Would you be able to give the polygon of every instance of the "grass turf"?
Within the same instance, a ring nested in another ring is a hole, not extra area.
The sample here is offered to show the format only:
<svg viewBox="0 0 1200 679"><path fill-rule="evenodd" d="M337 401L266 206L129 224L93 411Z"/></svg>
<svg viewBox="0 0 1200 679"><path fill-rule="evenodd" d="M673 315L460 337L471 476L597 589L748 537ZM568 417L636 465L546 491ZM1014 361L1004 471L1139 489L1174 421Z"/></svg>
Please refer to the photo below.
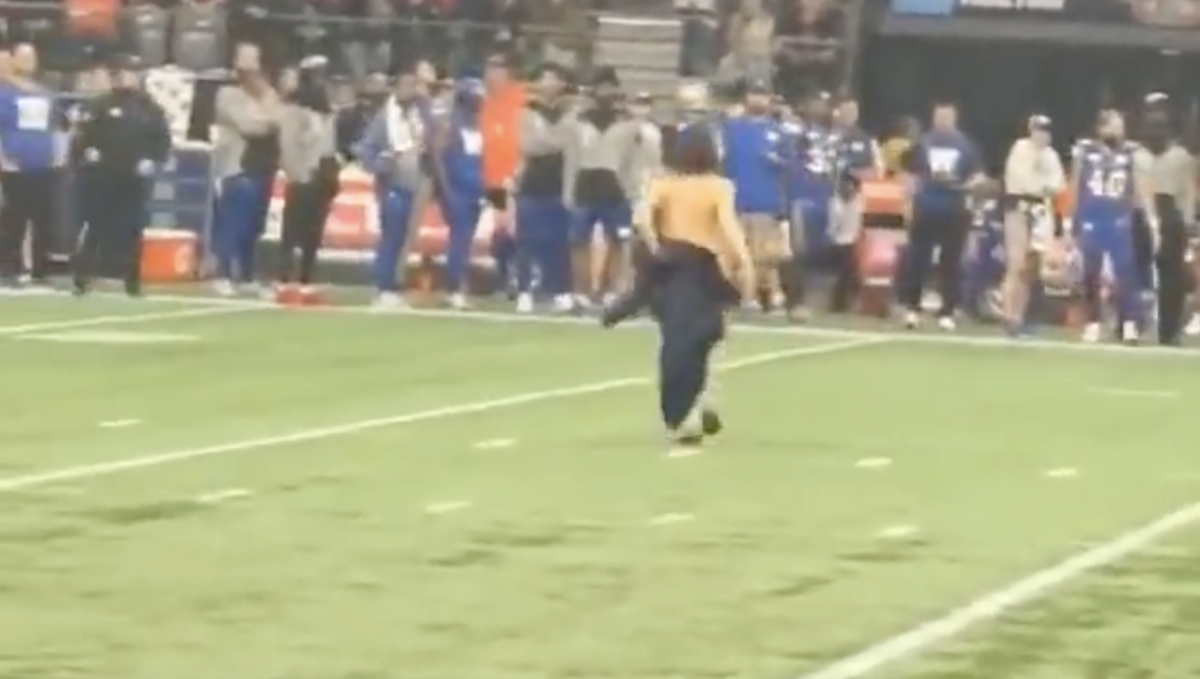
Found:
<svg viewBox="0 0 1200 679"><path fill-rule="evenodd" d="M2 326L83 322L89 317L179 310L170 304L24 299L0 301L0 333L8 388L0 396L0 603L0 677L31 679L235 676L244 679L518 679L769 679L797 677L1194 499L1196 476L1184 432L1192 431L1200 384L1191 359L909 344L901 340L823 351L821 337L740 334L728 345L727 360L812 346L812 352L727 373L718 380L729 433L700 457L664 457L647 381L458 414L457 407L648 374L653 336L643 332L603 333L584 327L255 311L114 325L105 331L190 334L195 342L134 345L28 341ZM1200 674L1197 608L1186 584L1195 549L1185 536L1127 562L883 673L880 677L1172 677ZM217 452L109 474L113 461L207 450ZM439 415L356 430L356 423L448 408ZM56 483L39 480L41 471L103 469ZM124 419L139 423L109 430L99 423ZM328 428L329 436L277 439ZM883 458L891 465L861 468L859 461Z"/></svg>

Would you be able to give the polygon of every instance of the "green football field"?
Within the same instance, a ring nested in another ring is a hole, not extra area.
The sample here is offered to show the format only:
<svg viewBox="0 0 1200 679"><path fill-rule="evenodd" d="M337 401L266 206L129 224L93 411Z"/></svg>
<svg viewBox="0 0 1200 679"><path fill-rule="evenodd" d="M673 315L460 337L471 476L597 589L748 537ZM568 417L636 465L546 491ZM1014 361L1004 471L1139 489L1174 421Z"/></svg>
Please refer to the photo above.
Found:
<svg viewBox="0 0 1200 679"><path fill-rule="evenodd" d="M416 315L286 311L176 299L0 297L0 678L21 679L1178 679L1200 676L1200 459L1200 352L1099 348L1049 341L1013 346L993 339L899 334L879 328L735 330L722 354L717 389L729 431L697 456L671 456L657 424L652 374L654 334L644 330L606 332L573 322L518 322L500 315Z"/></svg>

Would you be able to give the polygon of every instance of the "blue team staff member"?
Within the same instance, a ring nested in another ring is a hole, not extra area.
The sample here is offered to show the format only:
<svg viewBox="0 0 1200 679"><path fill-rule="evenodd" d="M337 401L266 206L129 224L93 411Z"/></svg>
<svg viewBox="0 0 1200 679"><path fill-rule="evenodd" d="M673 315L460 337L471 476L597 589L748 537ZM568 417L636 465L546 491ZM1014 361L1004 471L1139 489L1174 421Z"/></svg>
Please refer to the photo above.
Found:
<svg viewBox="0 0 1200 679"><path fill-rule="evenodd" d="M521 159L515 180L518 297L516 309L524 314L534 309L533 280L534 267L539 271L542 292L552 296L555 311L570 311L575 302L569 291L571 280L570 246L571 216L566 204L565 162L564 151L574 127L566 94L567 76L565 70L554 64L544 65L536 80L532 97L522 115L520 133Z"/></svg>
<svg viewBox="0 0 1200 679"><path fill-rule="evenodd" d="M235 282L248 292L257 292L255 250L265 227L272 186L279 166L280 154L278 127L283 108L281 99L262 68L258 46L242 43L235 54L236 84L223 87L217 92L215 118L217 132L212 155L216 197L212 229L212 239L217 268L214 286L219 295L236 294Z"/></svg>
<svg viewBox="0 0 1200 679"><path fill-rule="evenodd" d="M1102 273L1106 259L1110 263L1117 294L1120 338L1129 343L1137 342L1143 317L1142 283L1134 245L1133 224L1135 210L1140 207L1154 243L1159 241L1159 221L1148 169L1139 160L1138 145L1126 139L1124 119L1118 111L1106 110L1099 117L1096 139L1083 140L1073 149L1072 174L1075 197L1075 213L1071 226L1084 260L1084 285L1089 317L1083 336L1084 341L1095 342L1101 338L1101 299Z"/></svg>
<svg viewBox="0 0 1200 679"><path fill-rule="evenodd" d="M438 186L442 210L449 229L446 279L449 306L458 309L467 309L466 287L475 235L486 200L482 155L483 139L480 127L480 112L484 95L484 85L479 79L465 79L458 84L454 103L448 119L437 126L434 138L432 158Z"/></svg>
<svg viewBox="0 0 1200 679"><path fill-rule="evenodd" d="M88 290L98 258L102 254L120 270L128 294L135 296L141 293L142 232L148 220L147 206L154 174L169 158L171 147L170 131L163 109L141 89L140 62L135 56L123 56L113 64L112 90L89 101L81 113L72 151L73 164L79 169L80 216L84 226L72 263L75 293L82 294Z"/></svg>
<svg viewBox="0 0 1200 679"><path fill-rule="evenodd" d="M0 86L0 184L5 202L0 210L0 276L6 284L17 285L21 274L24 244L27 234L31 234L32 258L30 274L35 283L45 283L48 276L50 240L53 232L56 208L58 172L66 157L66 146L63 121L59 115L57 95L34 81L33 76L37 69L37 52L31 44L21 42L12 51L11 72Z"/></svg>
<svg viewBox="0 0 1200 679"><path fill-rule="evenodd" d="M750 306L759 307L759 295L762 291L772 309L782 309L785 303L778 266L791 255L786 236L785 182L787 161L786 142L781 128L771 115L772 94L764 81L748 83L743 114L726 120L724 127L724 171L735 187L736 209L747 237L750 254L755 263L757 283L762 290L743 290L744 300Z"/></svg>
<svg viewBox="0 0 1200 679"><path fill-rule="evenodd" d="M913 222L907 251L908 265L902 285L901 302L906 305L905 326L915 329L920 323L921 302L926 280L932 267L934 251L937 250L940 280L941 307L938 313L938 325L945 330L955 330L954 314L960 302L961 286L961 262L970 221L966 192L984 181L977 147L957 126L957 109L953 104L943 103L935 106L931 129L916 142L910 151L908 160L913 182L912 188Z"/></svg>
<svg viewBox="0 0 1200 679"><path fill-rule="evenodd" d="M376 294L374 307L383 310L405 306L398 278L418 202L427 180L426 148L432 122L428 108L420 96L419 82L412 70L397 77L394 91L369 125L354 154L374 175L380 222L380 236L376 246L372 271Z"/></svg>
<svg viewBox="0 0 1200 679"><path fill-rule="evenodd" d="M830 94L819 91L802 103L796 120L788 128L793 150L789 161L788 184L789 214L791 221L790 240L793 256L785 274L788 291L788 305L792 319L802 321L809 317L806 305L807 265L812 256L825 250L829 244L829 208L834 196L834 164L836 153L835 135L832 129Z"/></svg>
<svg viewBox="0 0 1200 679"><path fill-rule="evenodd" d="M872 177L881 176L883 172L882 155L874 138L858 126L859 114L858 101L847 99L838 104L834 121L834 190L829 209L829 233L836 276L830 302L831 310L844 313L848 308L858 282L857 262L854 248L861 233L863 220L862 183Z"/></svg>

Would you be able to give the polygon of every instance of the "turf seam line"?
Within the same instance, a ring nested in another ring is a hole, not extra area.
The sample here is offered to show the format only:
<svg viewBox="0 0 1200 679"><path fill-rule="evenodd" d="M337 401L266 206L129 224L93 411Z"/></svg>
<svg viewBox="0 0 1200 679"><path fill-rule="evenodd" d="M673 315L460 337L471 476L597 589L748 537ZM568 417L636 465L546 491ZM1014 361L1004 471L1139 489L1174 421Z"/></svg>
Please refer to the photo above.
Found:
<svg viewBox="0 0 1200 679"><path fill-rule="evenodd" d="M653 377L644 376L609 380L553 389L526 392L488 400L464 403L402 414L297 431L287 434L246 439L227 443L186 449L0 478L0 492L8 492L70 480L99 477L195 459L321 440L368 431L563 399L653 383ZM726 361L714 367L718 371L735 370L798 357L828 354L883 343L887 340L872 338L858 338L761 353Z"/></svg>
<svg viewBox="0 0 1200 679"><path fill-rule="evenodd" d="M868 330L807 325L768 325L733 323L730 327L737 333L779 335L830 339L881 338L908 343L1019 350L1041 350L1133 356L1159 356L1183 358L1200 358L1200 352L1194 348L1142 344L1136 348L1118 344L1091 344L1066 340L1025 338L1015 339L1004 336L980 336L929 331L896 329ZM148 298L159 302L265 310L290 313L345 314L379 317L409 317L508 324L524 323L554 325L580 325L597 327L597 320L586 317L471 310L403 308L381 312L366 306L333 306L293 308L280 306L273 302L259 300L178 295L153 295ZM631 321L621 327L630 329L653 328L651 321Z"/></svg>

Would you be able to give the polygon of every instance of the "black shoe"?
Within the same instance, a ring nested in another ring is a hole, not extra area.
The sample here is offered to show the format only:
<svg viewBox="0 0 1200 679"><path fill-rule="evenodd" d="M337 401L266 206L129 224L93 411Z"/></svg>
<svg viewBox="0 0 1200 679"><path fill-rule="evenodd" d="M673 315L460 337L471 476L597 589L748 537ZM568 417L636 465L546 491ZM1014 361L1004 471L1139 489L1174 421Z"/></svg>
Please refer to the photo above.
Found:
<svg viewBox="0 0 1200 679"><path fill-rule="evenodd" d="M699 434L684 434L675 439L674 443L676 447L687 448L698 448L703 446L703 436Z"/></svg>
<svg viewBox="0 0 1200 679"><path fill-rule="evenodd" d="M715 410L706 409L701 412L701 419L702 431L704 436L715 436L723 431L723 421Z"/></svg>
<svg viewBox="0 0 1200 679"><path fill-rule="evenodd" d="M75 279L72 284L72 294L76 297L83 297L87 295L89 291L89 285L86 281Z"/></svg>
<svg viewBox="0 0 1200 679"><path fill-rule="evenodd" d="M143 294L141 286L139 283L125 283L125 289L126 295L132 298L141 298Z"/></svg>

